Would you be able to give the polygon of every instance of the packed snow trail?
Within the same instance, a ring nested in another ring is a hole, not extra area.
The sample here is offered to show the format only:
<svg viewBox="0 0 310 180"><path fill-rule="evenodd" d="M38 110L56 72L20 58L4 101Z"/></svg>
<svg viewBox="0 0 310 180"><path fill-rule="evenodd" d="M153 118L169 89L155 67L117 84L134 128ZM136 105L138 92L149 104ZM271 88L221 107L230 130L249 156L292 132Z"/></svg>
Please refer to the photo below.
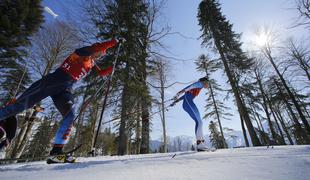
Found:
<svg viewBox="0 0 310 180"><path fill-rule="evenodd" d="M54 180L58 179L71 180L90 180L94 179L117 180L132 180L136 179L147 180L238 180L242 179L261 180L265 179L280 180L308 180L310 176L310 145L306 146L277 146L272 149L264 147L235 149L218 150L214 152L184 152L141 155L111 156L84 158L78 158L79 163L69 164L56 164L48 165L44 162L36 162L6 165L0 166L0 174L1 180L17 180L21 179L26 180Z"/></svg>

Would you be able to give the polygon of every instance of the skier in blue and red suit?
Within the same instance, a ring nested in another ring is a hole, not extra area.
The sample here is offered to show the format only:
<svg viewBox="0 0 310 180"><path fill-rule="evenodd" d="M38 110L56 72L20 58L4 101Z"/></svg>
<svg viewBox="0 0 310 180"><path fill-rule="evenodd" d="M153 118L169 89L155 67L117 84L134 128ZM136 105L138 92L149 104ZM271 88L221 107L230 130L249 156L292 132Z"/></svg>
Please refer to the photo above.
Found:
<svg viewBox="0 0 310 180"><path fill-rule="evenodd" d="M49 96L51 97L56 107L62 115L63 119L56 133L52 150L50 152L50 156L61 154L63 153L62 149L68 141L75 116L73 105L72 85L76 82L87 75L94 66L100 76L108 76L114 68L110 67L102 71L95 63L96 58L100 57L100 55L105 54L107 49L114 47L119 41L113 38L112 40L100 43L96 43L90 46L83 47L75 50L72 54L69 55L58 69L32 84L22 95L17 98L15 102L1 109L0 110L0 121L5 120L9 120L8 118L13 116L27 109L32 107L43 99ZM70 162L70 159L65 160ZM4 132L3 134L8 134Z"/></svg>
<svg viewBox="0 0 310 180"><path fill-rule="evenodd" d="M183 108L190 116L195 122L195 131L197 146L197 151L204 151L208 150L208 149L204 141L203 132L203 128L202 130L203 123L201 119L200 114L198 109L194 103L193 100L200 92L202 88L207 88L208 86L208 80L206 77L202 77L204 78L201 78L196 82L186 87L177 93L177 94L174 98L174 102L170 105L173 106L178 102L182 100L183 100ZM184 95L183 96L179 98L179 96L184 93Z"/></svg>

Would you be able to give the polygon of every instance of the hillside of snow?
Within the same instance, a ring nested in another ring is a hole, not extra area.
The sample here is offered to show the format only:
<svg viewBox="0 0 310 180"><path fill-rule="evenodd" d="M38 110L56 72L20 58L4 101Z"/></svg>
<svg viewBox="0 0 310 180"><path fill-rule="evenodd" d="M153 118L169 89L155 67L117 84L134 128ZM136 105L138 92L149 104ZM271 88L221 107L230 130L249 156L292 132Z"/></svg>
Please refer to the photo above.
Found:
<svg viewBox="0 0 310 180"><path fill-rule="evenodd" d="M5 165L0 165L0 174L1 180L56 180L60 179L67 180L90 180L94 179L115 180L217 180L238 180L242 179L261 180L308 180L310 176L310 145L306 146L277 146L273 148L268 148L264 147L218 150L214 152L193 152L191 151L185 152L139 155L115 156L92 157L86 158L78 158L78 163L70 164L56 164L48 165L43 162L36 162Z"/></svg>

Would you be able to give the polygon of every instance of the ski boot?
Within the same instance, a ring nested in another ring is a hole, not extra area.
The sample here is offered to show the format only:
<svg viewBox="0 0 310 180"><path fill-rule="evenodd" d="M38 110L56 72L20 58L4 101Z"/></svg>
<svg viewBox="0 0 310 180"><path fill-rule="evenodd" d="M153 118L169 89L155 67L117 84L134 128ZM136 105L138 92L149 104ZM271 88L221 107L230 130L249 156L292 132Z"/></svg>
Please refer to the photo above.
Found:
<svg viewBox="0 0 310 180"><path fill-rule="evenodd" d="M0 126L0 143L1 143L6 140L6 132L4 128Z"/></svg>
<svg viewBox="0 0 310 180"><path fill-rule="evenodd" d="M50 153L50 155L47 159L47 164L60 163L75 163L76 159L77 158L73 157L72 153L66 153L62 151L62 148L64 147L60 147L54 146Z"/></svg>
<svg viewBox="0 0 310 180"><path fill-rule="evenodd" d="M1 145L3 145L8 146L11 142L14 137L15 137L17 126L17 120L15 116L12 116L6 119L1 121L0 124L0 148L2 147Z"/></svg>
<svg viewBox="0 0 310 180"><path fill-rule="evenodd" d="M7 138L6 136L6 132L0 125L0 159L3 159L5 156L5 151L8 144Z"/></svg>
<svg viewBox="0 0 310 180"><path fill-rule="evenodd" d="M204 140L197 140L197 150L198 152L205 151L209 151L209 149L205 143Z"/></svg>

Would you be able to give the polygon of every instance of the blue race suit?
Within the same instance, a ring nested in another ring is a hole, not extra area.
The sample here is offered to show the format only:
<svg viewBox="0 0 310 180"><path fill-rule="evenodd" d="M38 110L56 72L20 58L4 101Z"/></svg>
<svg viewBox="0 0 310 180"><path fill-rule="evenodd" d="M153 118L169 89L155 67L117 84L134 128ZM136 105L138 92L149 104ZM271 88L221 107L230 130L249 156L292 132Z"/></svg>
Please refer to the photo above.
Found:
<svg viewBox="0 0 310 180"><path fill-rule="evenodd" d="M70 133L74 118L73 101L73 97L71 92L73 83L75 82L67 73L60 69L57 69L56 71L45 76L41 79L32 84L22 95L17 98L16 102L12 104L0 109L0 121L17 114L27 109L32 107L43 99L49 96L51 97L56 107L62 115L63 119L58 130L56 134L55 140L55 144L66 144Z"/></svg>
<svg viewBox="0 0 310 180"><path fill-rule="evenodd" d="M201 82L197 82L188 86L181 91L185 91L185 95L184 95L179 99L182 100L183 100L183 108L190 116L195 122L195 131L196 139L199 140L204 140L202 126L203 128L203 123L201 119L199 111L196 105L194 104L193 99L198 95L200 91L204 86L205 85Z"/></svg>

